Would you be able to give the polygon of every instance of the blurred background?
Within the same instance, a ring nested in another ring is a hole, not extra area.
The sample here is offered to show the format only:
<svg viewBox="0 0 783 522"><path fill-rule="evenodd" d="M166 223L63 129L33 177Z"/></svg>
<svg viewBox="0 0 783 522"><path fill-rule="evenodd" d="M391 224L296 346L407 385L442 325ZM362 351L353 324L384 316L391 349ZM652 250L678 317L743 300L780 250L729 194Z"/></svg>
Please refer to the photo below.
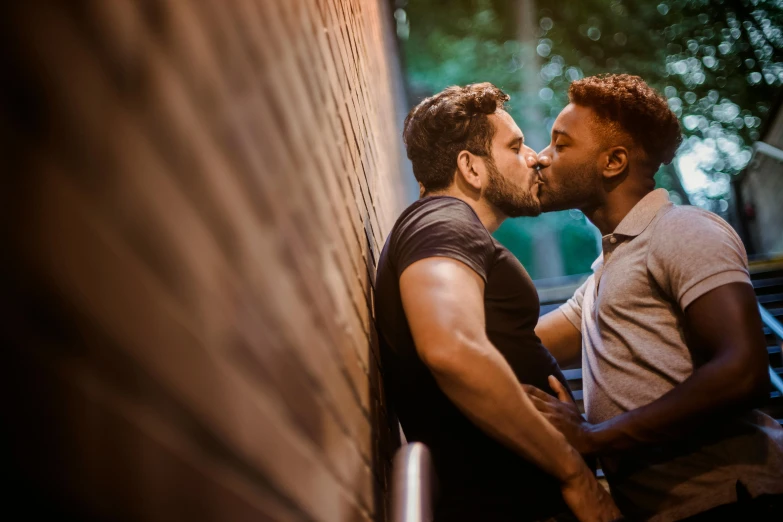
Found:
<svg viewBox="0 0 783 522"><path fill-rule="evenodd" d="M399 0L30 0L0 2L0 153L3 181L0 193L0 368L4 509L21 520L368 522L388 520L392 458L400 443L400 430L384 393L373 304L376 263L392 225L419 193L401 140L401 124L413 104L448 85L489 80L512 94L512 113L535 148L543 147L571 80L602 72L635 72L660 89L682 120L687 139L674 163L658 172L658 181L678 203L700 205L728 218L758 263L751 269L759 299L774 317L783 318L783 264L763 261L783 251L783 114L779 104L783 67L781 2L754 0L603 1ZM544 310L567 298L599 252L597 233L578 211L509 221L497 233L536 278ZM771 364L783 374L779 341L766 326ZM783 419L783 389L775 414Z"/></svg>
<svg viewBox="0 0 783 522"><path fill-rule="evenodd" d="M511 95L511 112L533 149L545 148L554 119L567 102L567 92L570 81L601 73L626 73L639 75L667 97L672 110L679 116L686 138L673 164L662 167L656 176L657 185L667 189L673 202L696 205L717 213L741 229L749 211L733 191L732 184L741 178L753 155L753 145L769 130L780 108L783 79L783 4L778 1L752 0L594 0L576 2L563 0L397 0L394 15L411 105L449 85L491 81ZM520 258L534 279L586 273L599 253L598 233L577 210L506 221L494 235ZM771 249L783 250L779 241Z"/></svg>

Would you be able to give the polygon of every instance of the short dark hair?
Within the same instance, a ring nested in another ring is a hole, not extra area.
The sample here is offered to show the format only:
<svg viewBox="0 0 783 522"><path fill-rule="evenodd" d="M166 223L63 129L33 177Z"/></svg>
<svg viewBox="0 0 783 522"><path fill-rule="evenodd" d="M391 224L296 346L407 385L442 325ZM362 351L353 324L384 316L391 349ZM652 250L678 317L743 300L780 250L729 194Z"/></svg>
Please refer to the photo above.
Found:
<svg viewBox="0 0 783 522"><path fill-rule="evenodd" d="M407 156L411 160L415 177L424 187L426 191L435 191L447 188L452 182L457 165L457 157L460 151L465 150L482 157L491 156L491 144L496 130L487 116L503 108L510 96L490 83L479 83L465 86L451 86L419 103L407 116L404 123L403 139L407 150Z"/></svg>
<svg viewBox="0 0 783 522"><path fill-rule="evenodd" d="M584 78L573 82L569 89L569 99L574 104L590 108L601 118L615 123L632 138L636 145L642 148L653 167L657 169L661 163L667 164L671 162L682 140L682 134L678 118L670 109L666 99L639 77L626 74L609 74Z"/></svg>

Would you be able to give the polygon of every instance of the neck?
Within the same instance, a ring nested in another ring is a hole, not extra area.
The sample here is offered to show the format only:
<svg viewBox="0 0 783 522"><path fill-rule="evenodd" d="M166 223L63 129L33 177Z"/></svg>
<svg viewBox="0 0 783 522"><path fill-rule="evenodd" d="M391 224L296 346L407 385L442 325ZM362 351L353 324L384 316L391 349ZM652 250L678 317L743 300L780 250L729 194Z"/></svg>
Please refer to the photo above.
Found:
<svg viewBox="0 0 783 522"><path fill-rule="evenodd" d="M494 233L506 218L507 216L501 212L496 208L481 198L472 194L467 194L455 184L447 189L434 192L425 192L422 197L433 196L449 196L463 201L469 205L474 211L483 225L490 233Z"/></svg>
<svg viewBox="0 0 783 522"><path fill-rule="evenodd" d="M612 191L605 193L604 197L601 203L594 207L583 209L585 215L599 230L603 236L610 234L615 230L620 223L639 201L652 191L655 186L643 185L631 186L625 187L621 186Z"/></svg>

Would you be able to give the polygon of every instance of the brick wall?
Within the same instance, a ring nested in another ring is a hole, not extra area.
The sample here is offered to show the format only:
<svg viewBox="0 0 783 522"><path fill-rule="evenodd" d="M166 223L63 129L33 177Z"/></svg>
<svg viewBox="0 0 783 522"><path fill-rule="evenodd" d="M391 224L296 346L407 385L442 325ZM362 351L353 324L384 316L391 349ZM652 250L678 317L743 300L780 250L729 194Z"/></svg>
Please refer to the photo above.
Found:
<svg viewBox="0 0 783 522"><path fill-rule="evenodd" d="M375 264L387 232L412 190L401 159L398 128L401 93L387 3L382 0L149 0L33 1L5 3L0 7L3 81L0 87L0 139L5 167L2 197L2 362L5 475L14 485L12 496L28 514L101 520L332 521L384 520L386 479L393 444L382 393L371 302Z"/></svg>

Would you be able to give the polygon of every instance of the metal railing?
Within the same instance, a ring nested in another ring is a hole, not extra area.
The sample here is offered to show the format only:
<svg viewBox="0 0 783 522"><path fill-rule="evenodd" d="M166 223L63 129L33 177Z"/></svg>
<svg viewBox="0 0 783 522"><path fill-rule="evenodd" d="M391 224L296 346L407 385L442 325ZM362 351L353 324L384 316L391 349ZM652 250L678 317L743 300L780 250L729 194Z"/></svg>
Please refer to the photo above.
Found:
<svg viewBox="0 0 783 522"><path fill-rule="evenodd" d="M402 446L396 453L394 457L391 490L391 522L432 522L434 515L434 504L437 479L429 449L423 443L413 442Z"/></svg>
<svg viewBox="0 0 783 522"><path fill-rule="evenodd" d="M762 321L780 341L783 341L783 325L760 304L758 305ZM770 365L769 370L770 380L774 388L783 396L783 380L774 370Z"/></svg>

